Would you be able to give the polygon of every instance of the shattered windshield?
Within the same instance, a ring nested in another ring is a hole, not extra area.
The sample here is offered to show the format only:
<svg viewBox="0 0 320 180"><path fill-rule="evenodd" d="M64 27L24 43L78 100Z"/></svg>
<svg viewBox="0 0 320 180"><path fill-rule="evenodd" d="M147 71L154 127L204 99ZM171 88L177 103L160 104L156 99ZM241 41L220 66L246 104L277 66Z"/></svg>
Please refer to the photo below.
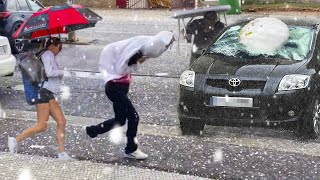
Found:
<svg viewBox="0 0 320 180"><path fill-rule="evenodd" d="M310 51L314 35L315 30L311 27L303 26L288 26L289 30L289 38L282 48L274 52L270 53L265 53L253 52L248 49L238 41L239 33L242 27L240 24L235 26L231 27L224 33L221 36L210 48L210 53L221 54L227 56L231 56L239 58L244 58L248 59L253 58L280 58L299 61L307 58Z"/></svg>

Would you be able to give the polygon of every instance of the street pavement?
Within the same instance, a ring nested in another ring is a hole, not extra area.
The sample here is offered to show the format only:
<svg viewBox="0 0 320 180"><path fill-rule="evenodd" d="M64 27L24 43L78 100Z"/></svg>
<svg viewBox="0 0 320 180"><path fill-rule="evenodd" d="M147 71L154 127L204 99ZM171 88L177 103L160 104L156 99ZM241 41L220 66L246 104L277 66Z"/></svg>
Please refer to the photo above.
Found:
<svg viewBox="0 0 320 180"><path fill-rule="evenodd" d="M19 154L13 156L7 153L7 136L13 136L36 123L35 107L26 104L24 97L20 73L16 72L13 77L0 78L0 152L0 174L9 179L17 179L17 168L21 173L21 168L28 168L37 179L48 179L51 174L53 179L107 179L111 168L120 173L124 171L120 179L140 179L164 179L195 178L199 177L217 179L319 179L320 167L320 140L302 140L290 129L262 127L220 127L206 126L202 137L188 136L182 136L179 129L176 109L178 93L179 76L188 67L189 51L189 46L183 43L179 53L177 45L157 59L151 59L142 65L140 70L134 73L132 86L129 94L141 118L138 138L141 149L150 155L146 161L136 161L123 159L122 146L112 143L108 134L103 135L89 141L84 139L83 126L99 123L113 116L112 105L105 97L103 84L99 77L97 66L98 56L105 44L138 35L152 35L162 30L172 30L177 36L177 28L176 21L169 16L174 12L165 10L94 10L104 18L96 27L76 32L78 39L89 39L93 43L86 45L64 44L63 51L58 55L60 65L65 71L65 77L63 83L64 93L57 97L65 114L68 122L66 135L67 139L66 146L68 150L78 161L64 164L56 159L55 124L53 120L49 121L48 131L22 142ZM229 15L228 22L244 17L252 14ZM306 16L314 16L318 14L296 12L289 14L293 17L299 15ZM45 167L46 171L39 171L40 167ZM94 174L102 175L95 177ZM116 178L115 174L111 179ZM140 177L140 173L145 175Z"/></svg>
<svg viewBox="0 0 320 180"><path fill-rule="evenodd" d="M125 166L131 166L142 168L154 169L158 171L171 172L208 178L227 179L318 179L320 170L319 144L316 142L308 143L288 138L293 135L283 133L282 140L276 137L264 136L256 136L250 139L250 133L244 133L239 138L233 137L236 133L229 130L224 131L222 127L213 129L207 128L204 133L204 137L182 136L178 128L171 126L161 126L141 124L138 137L140 148L149 154L149 158L144 161L127 160L123 158L122 144L113 144L108 133L90 141L84 138L83 126L103 121L103 119L99 119L78 117L67 115L68 122L66 134L67 139L66 146L68 150L77 160ZM19 153L39 156L43 156L56 158L55 133L55 124L53 120L49 120L48 131L38 135L21 143ZM1 128L2 133L0 137L0 151L7 151L6 142L8 136L12 136L35 123L36 116L34 112L24 112L13 110L7 110L5 115L6 119L0 120ZM260 129L256 128L251 133L258 133ZM274 129L272 133L280 133Z"/></svg>
<svg viewBox="0 0 320 180"><path fill-rule="evenodd" d="M140 180L189 180L205 180L208 178L203 178L175 173L171 173L149 169L138 168L119 165L113 165L102 163L96 163L88 161L63 161L56 159L45 157L36 157L31 155L13 154L0 152L0 171L1 179L6 180L31 180L35 179L58 180L94 180L125 180L134 178Z"/></svg>

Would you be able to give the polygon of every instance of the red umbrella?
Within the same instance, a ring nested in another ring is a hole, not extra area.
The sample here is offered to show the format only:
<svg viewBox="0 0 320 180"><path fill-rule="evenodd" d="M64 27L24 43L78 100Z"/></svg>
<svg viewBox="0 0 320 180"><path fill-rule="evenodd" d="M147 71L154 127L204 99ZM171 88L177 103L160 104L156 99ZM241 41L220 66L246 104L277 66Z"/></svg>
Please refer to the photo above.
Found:
<svg viewBox="0 0 320 180"><path fill-rule="evenodd" d="M63 5L59 6L52 6L39 11L35 13L21 25L19 29L14 33L13 38L17 38L32 39L50 36L51 34L55 34L66 33L77 30L90 27L94 27L97 21L101 20L102 18L91 10L80 5Z"/></svg>

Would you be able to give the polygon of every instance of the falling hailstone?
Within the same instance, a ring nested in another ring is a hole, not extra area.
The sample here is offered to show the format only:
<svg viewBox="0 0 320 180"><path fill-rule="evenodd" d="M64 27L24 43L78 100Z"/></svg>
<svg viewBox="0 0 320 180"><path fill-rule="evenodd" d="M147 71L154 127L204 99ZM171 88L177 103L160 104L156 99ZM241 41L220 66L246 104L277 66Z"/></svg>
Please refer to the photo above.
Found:
<svg viewBox="0 0 320 180"><path fill-rule="evenodd" d="M221 162L223 159L223 151L221 149L217 149L215 152L214 157L214 162Z"/></svg>
<svg viewBox="0 0 320 180"><path fill-rule="evenodd" d="M18 177L18 180L31 180L35 179L32 174L31 170L29 168L25 168L21 170L21 172Z"/></svg>
<svg viewBox="0 0 320 180"><path fill-rule="evenodd" d="M267 122L267 126L270 126L270 122L268 120Z"/></svg>
<svg viewBox="0 0 320 180"><path fill-rule="evenodd" d="M135 15L134 17L134 21L137 21L138 19L138 15Z"/></svg>
<svg viewBox="0 0 320 180"><path fill-rule="evenodd" d="M70 91L70 87L66 86L61 86L61 97L63 100L68 99L69 99L71 94Z"/></svg>
<svg viewBox="0 0 320 180"><path fill-rule="evenodd" d="M196 45L193 45L192 50L193 53L197 52L198 48Z"/></svg>
<svg viewBox="0 0 320 180"><path fill-rule="evenodd" d="M0 108L0 118L6 118L6 114L5 112L1 107L1 105Z"/></svg>

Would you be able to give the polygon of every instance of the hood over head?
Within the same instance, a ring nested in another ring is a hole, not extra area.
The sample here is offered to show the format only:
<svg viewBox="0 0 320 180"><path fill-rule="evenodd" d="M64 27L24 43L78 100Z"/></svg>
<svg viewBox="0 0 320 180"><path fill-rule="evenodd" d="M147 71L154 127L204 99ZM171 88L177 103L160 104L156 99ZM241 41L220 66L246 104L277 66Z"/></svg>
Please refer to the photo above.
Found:
<svg viewBox="0 0 320 180"><path fill-rule="evenodd" d="M174 33L167 31L162 31L154 36L138 36L109 44L103 49L100 56L99 65L99 69L103 75L103 79L107 82L114 79L118 79L126 75L132 71L128 64L129 59L139 51L141 51L143 55L147 58L155 58L161 56L167 49L170 44L174 39Z"/></svg>
<svg viewBox="0 0 320 180"><path fill-rule="evenodd" d="M160 56L163 52L167 50L168 46L174 39L174 35L172 32L166 31L161 31L161 32L154 36L150 38L150 41L146 43L142 46L141 51L145 57L146 56L148 58L155 58Z"/></svg>

